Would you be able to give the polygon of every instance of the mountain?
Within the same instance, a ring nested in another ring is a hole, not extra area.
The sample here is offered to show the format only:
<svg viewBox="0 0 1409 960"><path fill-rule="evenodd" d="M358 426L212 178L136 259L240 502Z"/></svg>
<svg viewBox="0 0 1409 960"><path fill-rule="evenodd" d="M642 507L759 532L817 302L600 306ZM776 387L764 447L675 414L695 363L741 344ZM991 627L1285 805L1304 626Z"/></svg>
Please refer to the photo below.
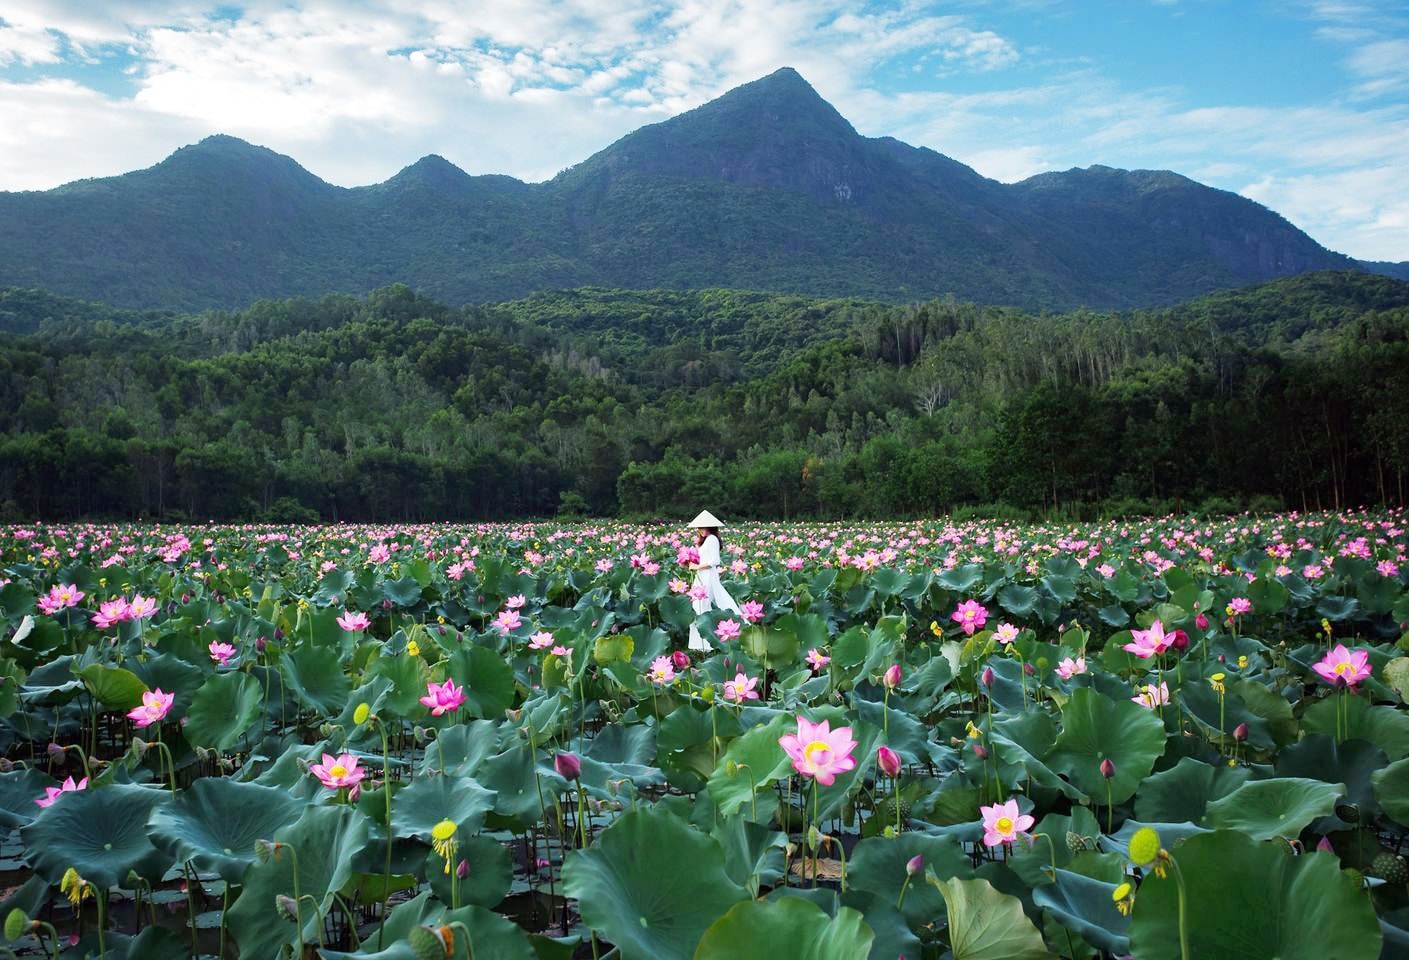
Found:
<svg viewBox="0 0 1409 960"><path fill-rule="evenodd" d="M1369 271L1402 280L1409 280L1409 261L1397 262L1375 261L1360 261L1360 266Z"/></svg>
<svg viewBox="0 0 1409 960"><path fill-rule="evenodd" d="M1100 166L1039 175L1014 185L992 181L951 158L889 138L864 138L795 71L786 68L672 119L637 130L550 181L531 185L506 176L470 176L437 155L423 158L380 185L347 189L327 184L288 158L228 136L210 137L145 170L38 192L0 193L0 286L37 287L134 308L232 307L263 297L360 292L400 281L448 302L502 300L537 291L590 285L636 289L721 287L905 301L941 295L1034 308L1143 306L1318 269L1359 269L1353 260L1325 249L1275 213L1253 202L1166 171L1123 171Z"/></svg>

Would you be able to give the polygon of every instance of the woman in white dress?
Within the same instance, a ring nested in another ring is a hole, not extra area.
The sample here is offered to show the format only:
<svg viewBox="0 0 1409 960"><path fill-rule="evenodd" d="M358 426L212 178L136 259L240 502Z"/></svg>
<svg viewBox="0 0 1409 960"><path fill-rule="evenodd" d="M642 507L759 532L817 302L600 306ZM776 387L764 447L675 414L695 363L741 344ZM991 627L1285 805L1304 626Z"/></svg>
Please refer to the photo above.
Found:
<svg viewBox="0 0 1409 960"><path fill-rule="evenodd" d="M689 525L697 531L698 563L690 563L689 568L695 572L693 588L691 592L694 612L698 615L716 608L742 615L741 608L723 586L719 576L721 551L718 530L722 523L708 511L702 511ZM689 649L699 651L709 651L711 646L692 623L690 628Z"/></svg>

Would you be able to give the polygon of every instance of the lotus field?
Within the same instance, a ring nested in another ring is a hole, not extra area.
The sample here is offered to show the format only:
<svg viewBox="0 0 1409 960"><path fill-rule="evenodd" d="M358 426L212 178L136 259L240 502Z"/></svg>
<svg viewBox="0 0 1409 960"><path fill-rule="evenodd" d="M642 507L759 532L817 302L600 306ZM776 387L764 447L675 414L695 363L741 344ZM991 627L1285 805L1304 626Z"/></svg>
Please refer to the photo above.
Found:
<svg viewBox="0 0 1409 960"><path fill-rule="evenodd" d="M0 529L0 815L5 829L2 956L281 958L836 958L1364 958L1409 956L1409 871L1401 854L1409 824L1408 516L1382 512L1034 525L978 523L772 524L724 529L723 582L743 612L693 612L686 528L597 524L269 527L44 524ZM712 649L686 649L694 625Z"/></svg>

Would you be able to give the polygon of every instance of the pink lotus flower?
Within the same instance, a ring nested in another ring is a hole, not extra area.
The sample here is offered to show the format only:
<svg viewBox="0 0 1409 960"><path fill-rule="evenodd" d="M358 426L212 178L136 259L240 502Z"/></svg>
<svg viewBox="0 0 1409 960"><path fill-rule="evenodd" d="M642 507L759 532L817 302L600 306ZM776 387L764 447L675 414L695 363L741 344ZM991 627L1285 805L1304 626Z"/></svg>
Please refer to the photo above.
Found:
<svg viewBox="0 0 1409 960"><path fill-rule="evenodd" d="M559 657L568 657L571 652L567 646L561 645L555 645L550 649L550 654Z"/></svg>
<svg viewBox="0 0 1409 960"><path fill-rule="evenodd" d="M1235 597L1228 603L1226 611L1229 616L1240 616L1246 614L1251 611L1252 605L1249 599L1241 597Z"/></svg>
<svg viewBox="0 0 1409 960"><path fill-rule="evenodd" d="M607 558L602 558L595 562L595 570L600 573L608 572L612 569L613 565L612 561Z"/></svg>
<svg viewBox="0 0 1409 960"><path fill-rule="evenodd" d="M689 594L692 601L703 601L709 597L709 589L703 584L697 584L690 589Z"/></svg>
<svg viewBox="0 0 1409 960"><path fill-rule="evenodd" d="M455 685L453 679L448 678L441 684L427 682L428 695L419 698L419 702L430 709L433 716L439 717L448 712L452 713L458 710L466 700L464 689Z"/></svg>
<svg viewBox="0 0 1409 960"><path fill-rule="evenodd" d="M687 565L693 563L698 564L700 560L699 550L695 547L689 546L682 546L677 550L676 562L681 565Z"/></svg>
<svg viewBox="0 0 1409 960"><path fill-rule="evenodd" d="M157 609L157 601L153 598L145 597L136 593L128 606L128 614L131 619L140 620L152 617Z"/></svg>
<svg viewBox="0 0 1409 960"><path fill-rule="evenodd" d="M1065 680L1070 680L1072 676L1087 673L1087 667L1084 657L1071 658L1069 657L1062 660L1059 664L1056 671L1059 677Z"/></svg>
<svg viewBox="0 0 1409 960"><path fill-rule="evenodd" d="M993 847L1005 844L1012 845L1018 836L1030 830L1035 822L1033 817L1021 813L1018 803L1014 797L1004 803L981 807L984 831L983 842L985 846Z"/></svg>
<svg viewBox="0 0 1409 960"><path fill-rule="evenodd" d="M130 615L130 609L128 603L124 598L119 597L100 604L98 613L93 617L93 624L99 629L107 629L113 625L129 619Z"/></svg>
<svg viewBox="0 0 1409 960"><path fill-rule="evenodd" d="M669 588L672 593L679 594L687 593L690 589L689 584L684 580L676 578L669 581Z"/></svg>
<svg viewBox="0 0 1409 960"><path fill-rule="evenodd" d="M988 612L986 608L973 599L969 599L959 605L951 615L951 619L959 623L966 635L972 636L975 631L982 628L987 620Z"/></svg>
<svg viewBox="0 0 1409 960"><path fill-rule="evenodd" d="M366 614L361 612L345 611L344 615L337 617L336 621L343 630L351 632L366 631L370 626L370 619Z"/></svg>
<svg viewBox="0 0 1409 960"><path fill-rule="evenodd" d="M857 745L849 725L831 731L827 720L814 724L802 716L797 716L798 733L781 736L778 741L791 760L794 768L801 775L814 778L820 786L832 786L837 774L855 769L855 760L851 754Z"/></svg>
<svg viewBox="0 0 1409 960"><path fill-rule="evenodd" d="M723 695L726 700L739 704L749 700L758 700L761 696L754 690L759 680L755 677L748 677L740 670L733 680L724 682Z"/></svg>
<svg viewBox="0 0 1409 960"><path fill-rule="evenodd" d="M830 657L817 648L810 648L806 655L806 661L810 666L814 674L827 666L830 661Z"/></svg>
<svg viewBox="0 0 1409 960"><path fill-rule="evenodd" d="M1334 686L1345 685L1353 689L1357 684L1371 676L1372 669L1368 661L1368 652L1363 650L1350 650L1342 644L1338 644L1313 666L1313 670L1326 682Z"/></svg>
<svg viewBox="0 0 1409 960"><path fill-rule="evenodd" d="M491 624L492 628L504 636L522 626L522 620L517 610L504 610L499 613Z"/></svg>
<svg viewBox="0 0 1409 960"><path fill-rule="evenodd" d="M784 566L790 571L800 570L806 564L803 558L794 556L786 559Z"/></svg>
<svg viewBox="0 0 1409 960"><path fill-rule="evenodd" d="M675 672L673 658L669 656L664 655L654 658L647 673L648 680L662 687L669 684L675 679Z"/></svg>
<svg viewBox="0 0 1409 960"><path fill-rule="evenodd" d="M1101 563L1096 569L1099 574L1104 578L1109 578L1116 573L1116 568L1107 563Z"/></svg>
<svg viewBox="0 0 1409 960"><path fill-rule="evenodd" d="M742 604L742 618L749 623L755 623L763 619L764 615L764 605L756 601L747 601Z"/></svg>
<svg viewBox="0 0 1409 960"><path fill-rule="evenodd" d="M1167 634L1160 620L1155 620L1148 630L1131 630L1132 641L1123 645L1122 649L1132 653L1143 659L1148 659L1165 651L1173 642L1174 638L1172 634Z"/></svg>
<svg viewBox="0 0 1409 960"><path fill-rule="evenodd" d="M1019 628L1009 623L1005 622L998 627L994 634L995 638L1003 645L1009 644L1016 640L1020 632Z"/></svg>
<svg viewBox="0 0 1409 960"><path fill-rule="evenodd" d="M526 597L522 595L509 596L505 602L506 607L511 610L517 610L523 607L526 603Z"/></svg>
<svg viewBox="0 0 1409 960"><path fill-rule="evenodd" d="M736 621L732 619L726 619L715 625L715 633L717 638L722 641L727 641L737 639L741 632L741 625Z"/></svg>
<svg viewBox="0 0 1409 960"><path fill-rule="evenodd" d="M42 613L51 615L61 609L75 606L87 595L72 584L51 586L49 594L38 599L38 606Z"/></svg>
<svg viewBox="0 0 1409 960"><path fill-rule="evenodd" d="M43 808L51 806L62 793L86 790L89 782L87 776L76 783L70 775L63 782L59 787L46 787L44 796L35 798L34 803Z"/></svg>
<svg viewBox="0 0 1409 960"><path fill-rule="evenodd" d="M1152 710L1159 706L1169 704L1169 691L1167 683L1162 681L1157 688L1152 684L1147 684L1140 688L1137 696L1131 698L1132 701L1148 709Z"/></svg>
<svg viewBox="0 0 1409 960"><path fill-rule="evenodd" d="M221 667L228 666L228 662L239 652L233 645L218 641L211 641L208 646L208 651L211 659Z"/></svg>
<svg viewBox="0 0 1409 960"><path fill-rule="evenodd" d="M152 724L157 723L164 719L174 702L174 693L164 693L159 687L153 691L143 692L141 706L131 709L127 715L138 728L144 728Z"/></svg>
<svg viewBox="0 0 1409 960"><path fill-rule="evenodd" d="M311 765L309 769L328 789L341 789L359 784L365 776L365 771L359 768L357 759L348 753L335 756L323 753L321 763Z"/></svg>
<svg viewBox="0 0 1409 960"><path fill-rule="evenodd" d="M544 631L539 631L532 634L529 639L529 648L537 650L550 646L553 642L553 636L550 632Z"/></svg>

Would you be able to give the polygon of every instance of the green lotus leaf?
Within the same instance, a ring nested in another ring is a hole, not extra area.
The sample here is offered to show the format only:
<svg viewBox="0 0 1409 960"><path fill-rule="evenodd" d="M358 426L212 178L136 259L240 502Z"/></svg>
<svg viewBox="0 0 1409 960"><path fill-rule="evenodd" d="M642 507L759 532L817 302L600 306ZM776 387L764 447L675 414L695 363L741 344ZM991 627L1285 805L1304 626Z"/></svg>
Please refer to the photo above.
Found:
<svg viewBox="0 0 1409 960"><path fill-rule="evenodd" d="M1375 772L1371 777L1374 794L1385 813L1401 825L1409 825L1409 757L1396 762Z"/></svg>
<svg viewBox="0 0 1409 960"><path fill-rule="evenodd" d="M1284 750L1276 757L1275 768L1278 777L1304 778L1345 785L1347 799L1358 807L1361 817L1373 816L1380 811L1372 786L1371 779L1374 773L1387 765L1387 759L1381 750L1366 740L1355 739L1339 742L1324 734L1310 734Z"/></svg>
<svg viewBox="0 0 1409 960"><path fill-rule="evenodd" d="M944 912L944 900L938 890L924 881L927 871L942 879L958 876L967 877L972 873L971 861L956 839L908 831L895 838L875 837L861 840L848 857L847 876L849 888L872 893L894 904L907 877L906 867L912 857L922 857L922 873L911 880L900 910L911 924L918 926L940 919Z"/></svg>
<svg viewBox="0 0 1409 960"><path fill-rule="evenodd" d="M1222 798L1209 803L1204 821L1207 826L1217 829L1238 830L1257 840L1268 840L1280 837L1294 840L1315 818L1332 814L1338 799L1345 795L1345 786L1301 778L1276 778L1268 780L1250 781Z"/></svg>
<svg viewBox="0 0 1409 960"><path fill-rule="evenodd" d="M1064 926L1094 946L1117 955L1129 953L1129 918L1120 913L1112 899L1112 894L1118 885L1059 868L1055 883L1042 885L1033 889L1033 901L1037 906L1049 911Z"/></svg>
<svg viewBox="0 0 1409 960"><path fill-rule="evenodd" d="M113 710L126 711L140 705L142 696L148 689L145 683L134 674L126 669L94 663L77 672L90 694L107 708Z"/></svg>
<svg viewBox="0 0 1409 960"><path fill-rule="evenodd" d="M1146 876L1137 892L1130 930L1130 953L1144 960L1177 960L1181 957L1177 877L1181 874L1186 887L1189 955L1203 960L1245 960L1255 957L1285 960L1375 960L1380 956L1381 936L1373 905L1330 853L1293 856L1284 845L1262 843L1239 832L1221 830L1190 838L1173 851L1180 872Z"/></svg>
<svg viewBox="0 0 1409 960"><path fill-rule="evenodd" d="M191 745L226 751L233 749L249 733L262 714L265 693L257 679L241 671L212 675L193 695L182 732Z"/></svg>
<svg viewBox="0 0 1409 960"><path fill-rule="evenodd" d="M472 644L457 651L450 657L446 673L464 687L467 700L464 708L475 716L494 721L503 719L505 710L513 706L516 692L516 684L512 667L495 651L477 644Z"/></svg>
<svg viewBox="0 0 1409 960"><path fill-rule="evenodd" d="M693 956L705 930L748 893L727 876L723 852L718 842L667 813L644 809L627 813L602 832L591 848L569 853L562 870L564 894L578 899L582 918L590 929L600 931L618 947L624 960L684 960Z"/></svg>
<svg viewBox="0 0 1409 960"><path fill-rule="evenodd" d="M1343 737L1347 739L1365 739L1378 746L1392 763L1409 755L1409 711L1391 706L1373 706L1368 696L1345 696L1341 694L1332 694L1323 698L1308 708L1303 717L1304 731L1337 735L1338 726L1336 717L1339 702L1344 700L1345 719Z"/></svg>
<svg viewBox="0 0 1409 960"><path fill-rule="evenodd" d="M31 767L23 767L0 774L0 827L15 829L31 823L44 809L34 803L37 798L45 796L45 788L59 786L59 781ZM73 779L81 779L81 774Z"/></svg>
<svg viewBox="0 0 1409 960"><path fill-rule="evenodd" d="M1138 819L1150 822L1198 822L1204 817L1208 802L1222 798L1249 780L1250 772L1245 768L1232 768L1207 764L1190 757L1184 757L1172 768L1146 778L1135 800L1135 812Z"/></svg>
<svg viewBox="0 0 1409 960"><path fill-rule="evenodd" d="M1053 770L1067 774L1078 788L1098 802L1105 802L1108 781L1101 773L1101 761L1109 759L1116 769L1109 781L1112 802L1119 802L1130 798L1165 749L1165 730L1156 713L1128 700L1114 700L1089 688L1077 688L1062 710L1062 728L1051 751L1044 759Z"/></svg>
<svg viewBox="0 0 1409 960"><path fill-rule="evenodd" d="M217 873L229 883L239 883L246 868L255 860L255 840L271 838L283 826L296 820L306 804L281 789L222 778L200 778L171 802L156 808L148 824L148 835L156 846L171 855L177 862L192 861L201 871Z"/></svg>
<svg viewBox="0 0 1409 960"><path fill-rule="evenodd" d="M470 777L433 775L416 777L409 787L397 794L392 812L393 835L400 837L414 837L430 843L433 827L442 820L449 820L456 824L458 833L462 839L476 834L482 826L485 816L495 805L495 794Z"/></svg>
<svg viewBox="0 0 1409 960"><path fill-rule="evenodd" d="M765 725L749 730L731 743L708 780L708 792L722 816L730 816L742 810L747 814L751 808L750 802L755 790L765 790L771 784L786 777L791 770L791 763L778 741L788 728L790 717L778 715Z"/></svg>
<svg viewBox="0 0 1409 960"><path fill-rule="evenodd" d="M289 689L304 706L326 716L335 716L341 712L347 702L351 687L350 681L344 672L337 650L331 646L306 644L285 657L279 665L279 671L283 676Z"/></svg>
<svg viewBox="0 0 1409 960"><path fill-rule="evenodd" d="M531 823L551 816L553 798L567 788L567 781L556 773L552 764L538 763L528 743L520 741L514 746L486 760L476 775L476 780L484 787L494 792L494 814L509 820Z"/></svg>
<svg viewBox="0 0 1409 960"><path fill-rule="evenodd" d="M298 820L276 832L271 840L287 845L265 861L258 860L245 871L241 893L227 913L227 926L237 942L241 956L275 958L297 943L317 943L319 923L314 905L326 915L336 894L351 878L353 857L367 844L370 821L364 814L347 805L307 806ZM294 921L282 918L275 911L276 896L295 896L294 867L295 860L301 901L302 933Z"/></svg>
<svg viewBox="0 0 1409 960"><path fill-rule="evenodd" d="M103 889L125 884L129 871L134 870L149 880L158 881L171 859L155 848L147 836L147 823L154 809L170 801L170 795L165 789L128 784L115 784L66 794L20 831L26 856L37 873L56 885L69 867L75 867L83 877Z"/></svg>
<svg viewBox="0 0 1409 960"><path fill-rule="evenodd" d="M928 881L939 889L946 904L950 947L954 960L1047 960L1050 956L1040 933L1023 912L1021 900L997 891L986 879L959 879L939 880L931 876Z"/></svg>
<svg viewBox="0 0 1409 960"><path fill-rule="evenodd" d="M454 894L461 905L473 904L491 909L498 905L508 893L513 881L513 866L509 849L503 844L483 834L460 838L457 860L466 862L467 876L457 879ZM444 869L444 862L433 850L426 858L424 869L433 891L441 902L448 905L452 903L452 890L449 876Z"/></svg>
<svg viewBox="0 0 1409 960"><path fill-rule="evenodd" d="M734 960L747 956L786 958L790 960L856 960L870 954L874 933L857 910L840 907L832 918L818 906L801 897L787 896L771 901L745 901L734 906L706 930L694 955L695 960Z"/></svg>

